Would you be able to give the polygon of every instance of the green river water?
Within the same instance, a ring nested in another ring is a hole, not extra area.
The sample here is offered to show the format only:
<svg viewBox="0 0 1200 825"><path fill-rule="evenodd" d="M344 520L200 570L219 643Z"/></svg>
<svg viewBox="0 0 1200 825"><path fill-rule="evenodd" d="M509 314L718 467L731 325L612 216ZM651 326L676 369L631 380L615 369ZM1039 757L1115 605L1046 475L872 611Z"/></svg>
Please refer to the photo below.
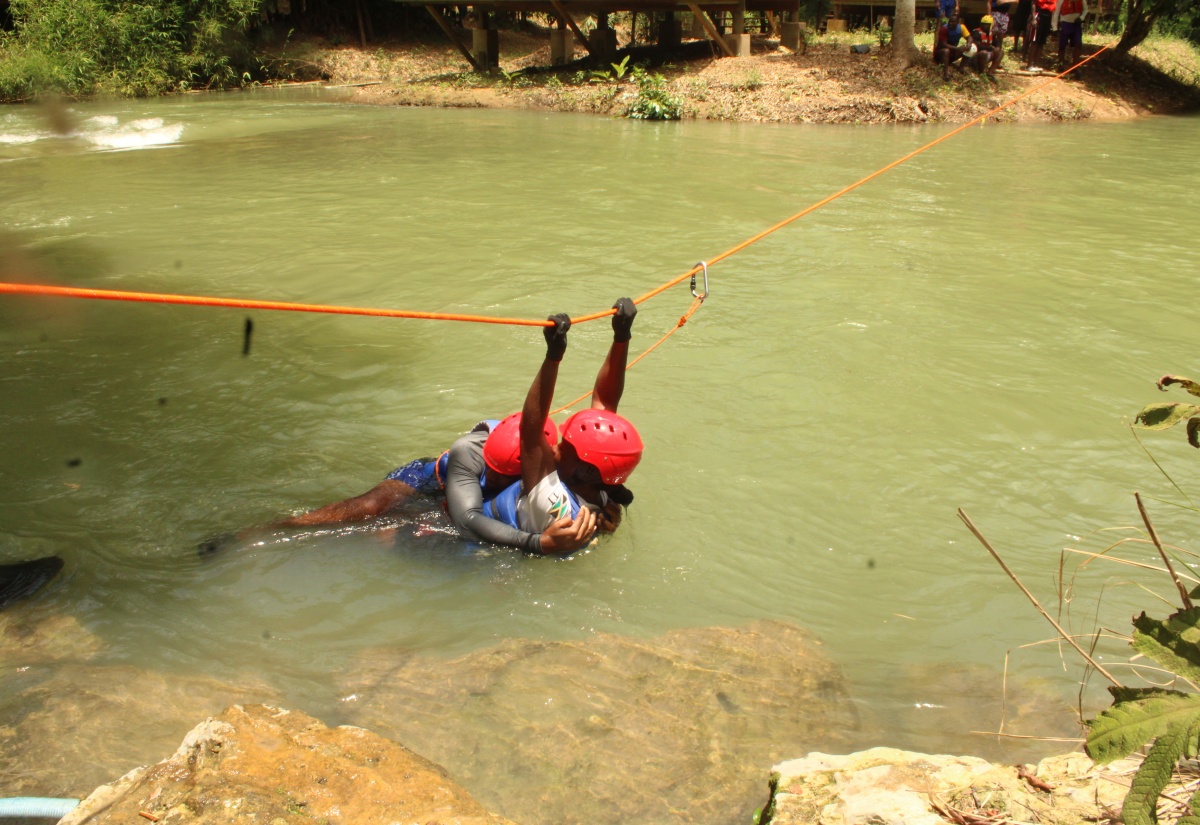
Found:
<svg viewBox="0 0 1200 825"><path fill-rule="evenodd" d="M197 557L197 541L366 490L403 461L442 450L476 421L517 409L544 350L535 328L0 296L0 562L58 553L67 570L27 611L72 618L99 641L95 658L0 672L2 716L19 720L37 683L102 693L112 673L197 674L337 723L355 720L339 674L363 651L394 647L436 659L463 656L507 639L582 640L606 632L650 639L672 630L782 619L813 631L842 672L862 720L850 743L1029 758L1067 745L1013 745L969 732L997 729L1007 652L1010 702L1032 708L1015 733L1063 735L1081 671L1053 645L1020 648L1054 634L954 515L962 506L1042 600L1057 608L1054 580L1063 546L1103 549L1095 530L1136 523L1132 491L1179 500L1125 427L1164 373L1196 374L1200 118L1162 118L1124 123L973 128L711 269L711 298L685 327L629 372L622 412L637 424L648 448L630 483L637 499L619 533L561 562L463 544L433 510L402 512L384 529L314 530L243 543L210 560ZM533 318L606 309L620 295L639 295L938 136L945 128L816 127L699 123L652 124L571 115L357 107L305 91L76 106L74 136L52 136L34 109L0 111L0 216L6 281L28 276L81 286ZM1129 613L1162 605L1128 582L1135 570L1102 564L1080 578L1072 607L1076 629L1127 628ZM28 755L67 778L43 794L115 777L148 757L108 742L99 759L66 721ZM558 386L562 402L589 388L610 336L607 320L575 327ZM685 283L643 304L633 332L636 353L674 325L691 300ZM1160 463L1190 493L1198 460L1179 432L1142 436ZM1150 502L1166 540L1187 545L1195 515ZM199 717L158 732L153 752L165 756ZM251 354L241 355L246 316L255 322ZM530 824L537 810L504 811ZM1166 593L1159 575L1140 579Z"/></svg>

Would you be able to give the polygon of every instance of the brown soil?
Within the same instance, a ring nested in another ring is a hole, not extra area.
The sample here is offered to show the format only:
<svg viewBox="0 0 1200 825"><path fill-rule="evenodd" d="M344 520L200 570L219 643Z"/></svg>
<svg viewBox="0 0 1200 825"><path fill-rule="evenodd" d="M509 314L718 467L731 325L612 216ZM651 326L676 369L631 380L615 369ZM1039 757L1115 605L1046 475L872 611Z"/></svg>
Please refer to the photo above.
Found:
<svg viewBox="0 0 1200 825"><path fill-rule="evenodd" d="M715 58L708 43L697 42L649 69L665 76L668 90L682 101L683 117L717 120L808 123L967 122L1038 86L1044 86L996 115L1000 121L1058 121L1092 119L1119 119L1200 109L1200 78L1196 53L1182 46L1179 54L1161 54L1142 46L1130 57L1106 52L1062 81L1019 73L1017 60L1008 54L994 83L973 73L951 72L950 81L942 81L940 69L927 61L903 71L893 67L889 48L873 44L870 54L851 53L849 44L868 41L866 33L813 37L805 53L793 53L769 38L755 37L752 57ZM623 115L638 91L628 76L599 83L593 72L611 67L581 61L551 70L548 34L501 31L500 72L484 75L472 72L459 53L438 34L416 41L385 43L366 50L311 41L300 44L301 60L292 57L274 67L296 77L319 75L334 84L364 84L353 93L355 102L398 105L529 109ZM1101 46L1089 43L1084 52L1091 54ZM633 59L654 59L648 50Z"/></svg>

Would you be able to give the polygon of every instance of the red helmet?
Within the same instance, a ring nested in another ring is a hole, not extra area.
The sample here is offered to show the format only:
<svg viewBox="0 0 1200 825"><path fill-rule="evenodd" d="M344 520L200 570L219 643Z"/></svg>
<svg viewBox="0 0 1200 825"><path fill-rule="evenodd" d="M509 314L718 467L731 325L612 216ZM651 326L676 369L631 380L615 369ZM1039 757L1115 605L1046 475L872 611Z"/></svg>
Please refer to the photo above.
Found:
<svg viewBox="0 0 1200 825"><path fill-rule="evenodd" d="M497 473L512 476L521 476L519 427L522 416L520 412L509 415L492 429L484 444L483 455L487 467ZM556 444L558 440L558 429L553 420L546 418L543 431L550 444Z"/></svg>
<svg viewBox="0 0 1200 825"><path fill-rule="evenodd" d="M571 416L563 425L563 440L572 445L581 460L597 468L605 484L620 484L626 480L640 462L644 446L637 431L629 421L613 412L600 409L585 409Z"/></svg>

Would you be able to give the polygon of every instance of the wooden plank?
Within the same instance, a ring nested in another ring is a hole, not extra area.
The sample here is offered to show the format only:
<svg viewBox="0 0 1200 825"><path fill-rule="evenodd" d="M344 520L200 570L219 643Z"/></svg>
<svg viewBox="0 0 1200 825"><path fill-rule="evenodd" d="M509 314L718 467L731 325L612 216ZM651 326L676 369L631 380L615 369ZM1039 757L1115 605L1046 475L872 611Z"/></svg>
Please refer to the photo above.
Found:
<svg viewBox="0 0 1200 825"><path fill-rule="evenodd" d="M718 31L713 23L706 13L699 8L695 3L687 3L688 7L696 18L700 20L706 31L712 39L718 43L727 56L731 57L735 56L733 50Z"/></svg>
<svg viewBox="0 0 1200 825"><path fill-rule="evenodd" d="M434 5L427 4L423 6L434 19L451 41L458 49L475 70L480 73L486 73L486 70L482 67L471 53L460 40L457 35L452 29Z"/></svg>
<svg viewBox="0 0 1200 825"><path fill-rule="evenodd" d="M574 33L582 45L587 51L589 55L593 54L592 48L590 43L572 17L563 6L561 0L551 0L552 5L562 20L564 20Z"/></svg>

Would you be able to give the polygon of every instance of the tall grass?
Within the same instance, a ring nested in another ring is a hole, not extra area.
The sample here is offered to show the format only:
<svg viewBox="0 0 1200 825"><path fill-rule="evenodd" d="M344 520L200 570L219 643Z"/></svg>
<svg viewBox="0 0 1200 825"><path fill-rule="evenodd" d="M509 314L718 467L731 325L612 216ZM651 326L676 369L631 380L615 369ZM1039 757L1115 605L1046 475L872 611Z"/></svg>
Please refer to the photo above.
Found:
<svg viewBox="0 0 1200 825"><path fill-rule="evenodd" d="M9 0L14 31L0 33L0 100L23 100L48 91L77 97L96 94L151 95L174 89L235 83L249 66L250 52L245 34L247 24L259 8L260 0Z"/></svg>

